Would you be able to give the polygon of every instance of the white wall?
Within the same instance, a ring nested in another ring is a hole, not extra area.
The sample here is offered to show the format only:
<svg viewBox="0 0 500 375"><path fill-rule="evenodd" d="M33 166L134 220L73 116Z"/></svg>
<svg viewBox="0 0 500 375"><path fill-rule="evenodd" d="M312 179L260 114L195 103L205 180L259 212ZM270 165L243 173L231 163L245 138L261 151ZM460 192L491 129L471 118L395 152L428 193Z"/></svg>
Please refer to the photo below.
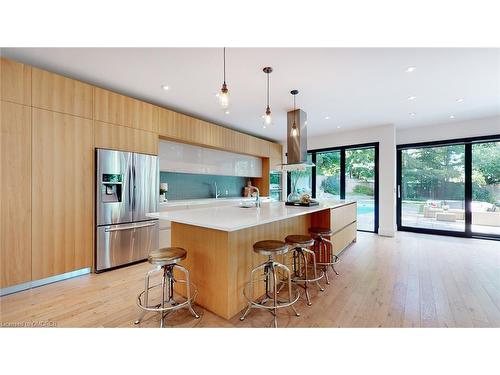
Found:
<svg viewBox="0 0 500 375"><path fill-rule="evenodd" d="M442 124L420 127L397 129L396 134L396 140L397 144L403 144L453 139L491 135L500 134L500 115L499 116L484 118L466 121L460 121Z"/></svg>
<svg viewBox="0 0 500 375"><path fill-rule="evenodd" d="M393 124L374 127L343 132L337 132L321 136L308 138L308 150L330 147L379 142L379 234L385 236L394 236L396 229L396 198L395 194L396 176L396 143L395 128Z"/></svg>

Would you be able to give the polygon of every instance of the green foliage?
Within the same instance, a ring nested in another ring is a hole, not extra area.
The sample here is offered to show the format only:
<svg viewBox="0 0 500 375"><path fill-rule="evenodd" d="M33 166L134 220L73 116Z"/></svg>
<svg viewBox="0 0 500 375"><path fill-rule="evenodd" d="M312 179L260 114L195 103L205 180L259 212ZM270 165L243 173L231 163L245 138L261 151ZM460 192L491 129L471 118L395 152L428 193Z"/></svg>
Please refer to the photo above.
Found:
<svg viewBox="0 0 500 375"><path fill-rule="evenodd" d="M465 147L461 145L446 146L404 150L402 152L403 176L403 199L437 199L460 200L464 199L464 182L465 176L464 169ZM490 142L472 145L472 163L473 199L493 203L495 199L490 189L485 188L489 185L500 183L500 142Z"/></svg>
<svg viewBox="0 0 500 375"><path fill-rule="evenodd" d="M361 185L356 185L353 189L353 193L361 195L364 195L373 196L374 192L373 188L369 186Z"/></svg>
<svg viewBox="0 0 500 375"><path fill-rule="evenodd" d="M340 195L340 184L339 180L337 176L329 176L321 182L321 187L324 192L329 193L333 195Z"/></svg>
<svg viewBox="0 0 500 375"><path fill-rule="evenodd" d="M483 185L498 184L500 183L500 142L491 142L487 143L475 144L473 146L472 160L473 168L473 181Z"/></svg>
<svg viewBox="0 0 500 375"><path fill-rule="evenodd" d="M316 157L316 172L318 175L329 176L334 176L340 173L340 151L334 151L332 152L318 153Z"/></svg>
<svg viewBox="0 0 500 375"><path fill-rule="evenodd" d="M351 178L365 181L374 180L375 166L374 162L375 154L375 150L372 148L367 148L363 149L346 150L346 174Z"/></svg>

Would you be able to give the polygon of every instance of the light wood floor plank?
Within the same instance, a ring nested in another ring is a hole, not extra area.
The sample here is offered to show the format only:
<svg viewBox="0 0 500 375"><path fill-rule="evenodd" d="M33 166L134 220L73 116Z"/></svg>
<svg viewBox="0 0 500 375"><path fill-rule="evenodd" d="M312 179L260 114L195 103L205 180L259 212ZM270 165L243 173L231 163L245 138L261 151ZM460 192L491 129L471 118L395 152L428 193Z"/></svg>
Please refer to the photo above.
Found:
<svg viewBox="0 0 500 375"><path fill-rule="evenodd" d="M358 233L358 241L341 254L341 262L338 266L339 277L330 272L331 283L323 293L311 286L312 306L308 307L302 297L296 305L302 316L296 317L287 309L279 312L278 323L280 327L500 327L500 251L498 242L492 241L435 236L399 232L395 238L386 238L366 233ZM136 265L100 274L87 275L6 296L0 298L0 320L3 327L18 322L52 322L59 327L133 327L140 310L136 307L136 297L143 286L145 273L151 268L146 262ZM237 316L228 321L196 306L201 318L197 321L186 311L182 310L168 316L165 324L170 327L266 327L271 325L272 315L264 311L252 311L244 322L240 322ZM159 327L158 315L149 314L140 327ZM159 275L155 275L153 282L157 282Z"/></svg>

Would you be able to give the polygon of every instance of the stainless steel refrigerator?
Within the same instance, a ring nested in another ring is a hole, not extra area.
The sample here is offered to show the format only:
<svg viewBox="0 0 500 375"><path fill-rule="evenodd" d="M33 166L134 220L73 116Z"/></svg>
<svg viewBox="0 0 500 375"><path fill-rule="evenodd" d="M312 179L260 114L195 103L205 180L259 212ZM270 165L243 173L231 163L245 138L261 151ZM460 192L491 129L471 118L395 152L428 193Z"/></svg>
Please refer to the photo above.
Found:
<svg viewBox="0 0 500 375"><path fill-rule="evenodd" d="M159 175L158 156L102 149L96 149L96 245L95 268L96 272L146 259L149 253L159 247L158 219L152 219L145 214L152 212L157 212L159 193L158 183Z"/></svg>

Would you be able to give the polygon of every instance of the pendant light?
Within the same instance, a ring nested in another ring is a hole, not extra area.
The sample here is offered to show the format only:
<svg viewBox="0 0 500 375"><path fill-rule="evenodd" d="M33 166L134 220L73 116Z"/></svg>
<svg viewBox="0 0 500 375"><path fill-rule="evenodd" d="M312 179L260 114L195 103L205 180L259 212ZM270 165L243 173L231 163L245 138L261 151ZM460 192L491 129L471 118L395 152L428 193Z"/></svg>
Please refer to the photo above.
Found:
<svg viewBox="0 0 500 375"><path fill-rule="evenodd" d="M272 124L271 109L270 111L269 100L269 76L272 71L273 71L272 67L266 67L262 69L265 74L266 72L267 78L267 105L265 113L263 116L263 127L265 128L270 125Z"/></svg>
<svg viewBox="0 0 500 375"><path fill-rule="evenodd" d="M229 94L226 82L226 49L224 46L223 51L223 83L222 87L218 96L219 104L222 109L227 109L229 106Z"/></svg>
<svg viewBox="0 0 500 375"><path fill-rule="evenodd" d="M293 108L294 112L293 118L293 122L290 134L293 137L297 137L299 134L299 130L296 124L296 95L300 92L297 90L293 90L290 92L293 96Z"/></svg>

